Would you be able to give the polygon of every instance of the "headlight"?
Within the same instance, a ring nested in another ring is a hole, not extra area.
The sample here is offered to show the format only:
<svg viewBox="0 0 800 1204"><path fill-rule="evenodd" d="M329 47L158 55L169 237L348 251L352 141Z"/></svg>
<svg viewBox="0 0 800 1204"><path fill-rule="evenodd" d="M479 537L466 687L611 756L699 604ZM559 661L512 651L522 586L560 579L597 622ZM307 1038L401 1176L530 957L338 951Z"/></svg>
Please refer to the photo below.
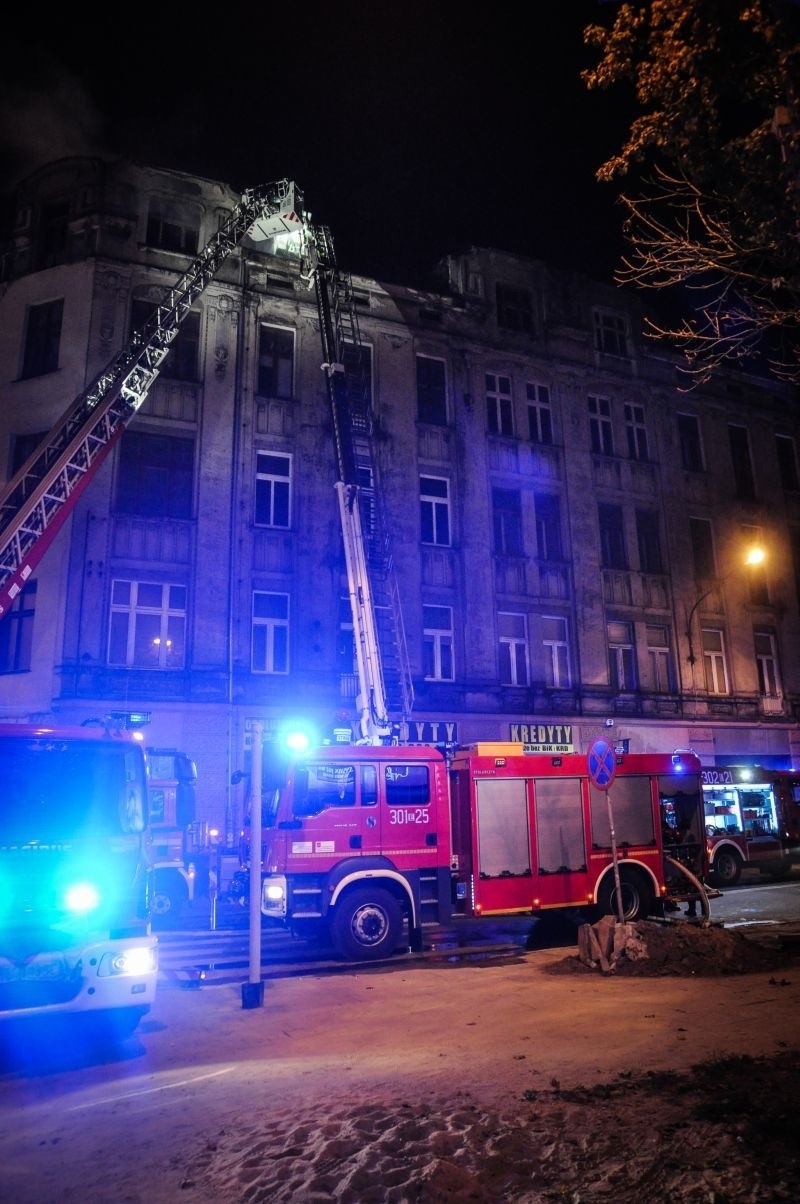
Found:
<svg viewBox="0 0 800 1204"><path fill-rule="evenodd" d="M98 976L106 977L111 976L136 976L157 971L157 946L133 946L115 954L107 954L103 956L98 971Z"/></svg>
<svg viewBox="0 0 800 1204"><path fill-rule="evenodd" d="M279 901L283 899L284 895L284 890L281 884L264 883L264 900Z"/></svg>
<svg viewBox="0 0 800 1204"><path fill-rule="evenodd" d="M99 906L101 898L100 892L96 885L90 882L73 883L66 889L64 897L64 905L67 910L76 914L83 915L95 909Z"/></svg>

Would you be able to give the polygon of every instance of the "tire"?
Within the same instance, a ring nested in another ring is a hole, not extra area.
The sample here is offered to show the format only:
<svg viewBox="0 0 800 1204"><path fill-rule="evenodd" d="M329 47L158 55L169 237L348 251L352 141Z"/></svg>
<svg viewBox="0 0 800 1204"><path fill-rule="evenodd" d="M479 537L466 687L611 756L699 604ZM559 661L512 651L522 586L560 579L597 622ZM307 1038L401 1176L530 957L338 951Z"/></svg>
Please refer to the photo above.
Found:
<svg viewBox="0 0 800 1204"><path fill-rule="evenodd" d="M730 887L738 883L742 872L742 858L734 852L727 849L720 849L716 855L710 873L710 877L715 885L719 887Z"/></svg>
<svg viewBox="0 0 800 1204"><path fill-rule="evenodd" d="M340 955L351 960L373 960L390 956L400 944L403 928L403 918L399 901L388 891L377 887L352 889L337 903L330 929L333 946Z"/></svg>
<svg viewBox="0 0 800 1204"><path fill-rule="evenodd" d="M655 900L653 889L641 874L620 868L620 883L622 894L623 918L626 923L631 923L644 918L653 911ZM618 919L616 888L613 872L609 872L603 880L598 895L598 909L601 915L611 915Z"/></svg>
<svg viewBox="0 0 800 1204"><path fill-rule="evenodd" d="M172 873L162 876L157 873L155 885L151 895L150 904L151 916L156 919L172 916L185 904L188 898L188 893L182 879Z"/></svg>

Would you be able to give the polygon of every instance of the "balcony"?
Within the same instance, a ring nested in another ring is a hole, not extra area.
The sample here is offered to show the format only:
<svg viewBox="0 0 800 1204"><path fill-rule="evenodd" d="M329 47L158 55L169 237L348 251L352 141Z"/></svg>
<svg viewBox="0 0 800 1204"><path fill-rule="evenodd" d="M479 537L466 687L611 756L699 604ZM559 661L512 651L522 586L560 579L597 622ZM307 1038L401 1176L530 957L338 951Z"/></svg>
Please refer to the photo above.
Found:
<svg viewBox="0 0 800 1204"><path fill-rule="evenodd" d="M195 524L191 521L161 518L150 518L120 514L113 516L112 556L119 560L167 564L188 564L191 559L192 538Z"/></svg>
<svg viewBox="0 0 800 1204"><path fill-rule="evenodd" d="M782 716L785 712L784 700L782 695L778 694L774 695L762 695L760 698L760 705L761 713L767 717Z"/></svg>
<svg viewBox="0 0 800 1204"><path fill-rule="evenodd" d="M629 606L633 606L633 600L631 582L631 575L628 571L604 569L602 573L603 583L603 596L606 603Z"/></svg>

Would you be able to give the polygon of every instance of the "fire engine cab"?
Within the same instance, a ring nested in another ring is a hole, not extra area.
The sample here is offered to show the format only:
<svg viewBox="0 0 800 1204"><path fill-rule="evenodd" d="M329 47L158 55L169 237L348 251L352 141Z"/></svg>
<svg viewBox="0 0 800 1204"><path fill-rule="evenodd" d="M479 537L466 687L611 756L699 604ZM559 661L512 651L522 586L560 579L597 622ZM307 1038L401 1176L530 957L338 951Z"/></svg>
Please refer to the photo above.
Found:
<svg viewBox="0 0 800 1204"><path fill-rule="evenodd" d="M800 773L789 770L769 770L761 767L740 765L702 771L702 777L710 879L716 886L732 886L738 881L744 868L758 869L764 877L778 878L788 876L794 864L800 864Z"/></svg>

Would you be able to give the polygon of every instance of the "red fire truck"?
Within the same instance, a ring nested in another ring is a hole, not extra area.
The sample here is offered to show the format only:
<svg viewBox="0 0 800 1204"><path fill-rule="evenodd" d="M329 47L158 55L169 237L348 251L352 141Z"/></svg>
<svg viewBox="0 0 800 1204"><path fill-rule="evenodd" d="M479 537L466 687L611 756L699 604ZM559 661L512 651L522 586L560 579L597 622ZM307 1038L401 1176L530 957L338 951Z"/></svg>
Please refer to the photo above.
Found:
<svg viewBox="0 0 800 1204"><path fill-rule="evenodd" d="M778 878L788 876L794 863L800 865L800 773L788 770L769 770L761 767L744 765L702 770L702 777L710 880L717 886L735 885L745 867L757 868L764 877Z"/></svg>
<svg viewBox="0 0 800 1204"><path fill-rule="evenodd" d="M373 746L327 747L313 750L269 781L264 811L262 913L302 933L327 932L340 955L367 960L388 955L404 941L419 948L424 926L452 918L537 913L550 909L590 907L617 915L608 796L590 783L585 755L526 755L522 744L477 744L457 751L449 762L434 748ZM619 755L610 794L624 916L630 920L663 910L664 904L701 899L706 860L699 761L692 753L667 755Z"/></svg>

